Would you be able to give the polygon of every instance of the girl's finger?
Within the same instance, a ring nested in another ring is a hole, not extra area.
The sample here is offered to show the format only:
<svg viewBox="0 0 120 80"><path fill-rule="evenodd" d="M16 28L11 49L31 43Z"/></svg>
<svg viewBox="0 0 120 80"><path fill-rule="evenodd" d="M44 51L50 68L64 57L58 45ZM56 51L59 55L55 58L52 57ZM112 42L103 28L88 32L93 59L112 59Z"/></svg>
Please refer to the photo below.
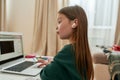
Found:
<svg viewBox="0 0 120 80"><path fill-rule="evenodd" d="M46 66L45 64L42 64L38 65L38 68L42 68Z"/></svg>

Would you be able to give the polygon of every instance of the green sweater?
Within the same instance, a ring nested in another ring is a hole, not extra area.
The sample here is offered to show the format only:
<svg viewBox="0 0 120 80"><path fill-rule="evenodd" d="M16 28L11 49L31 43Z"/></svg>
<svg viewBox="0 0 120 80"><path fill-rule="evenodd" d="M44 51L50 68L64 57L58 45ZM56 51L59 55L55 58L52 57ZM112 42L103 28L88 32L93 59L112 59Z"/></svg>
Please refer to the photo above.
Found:
<svg viewBox="0 0 120 80"><path fill-rule="evenodd" d="M53 58L55 59L51 62L52 63L43 68L41 72L40 71L40 76L42 80L81 80L80 75L79 75L77 70L75 66L75 61L74 52L72 48L72 45L70 44L65 46L64 47L59 53L58 51L58 54Z"/></svg>

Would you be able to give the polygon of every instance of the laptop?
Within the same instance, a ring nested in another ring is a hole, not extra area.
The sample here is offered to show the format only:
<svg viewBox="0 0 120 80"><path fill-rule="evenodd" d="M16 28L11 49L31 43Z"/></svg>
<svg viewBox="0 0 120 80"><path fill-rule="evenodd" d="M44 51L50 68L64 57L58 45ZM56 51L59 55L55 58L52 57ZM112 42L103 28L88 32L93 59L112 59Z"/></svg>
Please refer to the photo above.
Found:
<svg viewBox="0 0 120 80"><path fill-rule="evenodd" d="M40 64L38 63L37 63L32 59L33 60L28 60L27 58L27 61L24 57L23 50L23 46L22 35L21 33L9 32L0 32L0 71L3 72L12 73L24 75L35 76L39 74L42 68L40 68L36 67Z"/></svg>

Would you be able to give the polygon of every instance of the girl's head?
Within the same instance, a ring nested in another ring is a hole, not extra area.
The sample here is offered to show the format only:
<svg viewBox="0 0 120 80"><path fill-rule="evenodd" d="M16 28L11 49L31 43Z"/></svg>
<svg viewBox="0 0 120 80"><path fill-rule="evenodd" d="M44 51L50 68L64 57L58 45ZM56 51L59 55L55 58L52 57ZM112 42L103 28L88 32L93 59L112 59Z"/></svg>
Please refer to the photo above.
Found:
<svg viewBox="0 0 120 80"><path fill-rule="evenodd" d="M65 7L61 9L58 13L58 19L57 19L58 21L57 32L59 35L61 39L68 39L72 42L73 46L73 47L75 50L75 58L76 66L78 71L82 77L83 80L90 80L92 78L93 80L94 74L92 60L89 48L88 40L87 31L88 24L87 21L87 17L85 11L79 6L67 6L69 7Z"/></svg>
<svg viewBox="0 0 120 80"><path fill-rule="evenodd" d="M65 7L61 9L58 13L58 17L57 22L58 20L57 32L59 35L61 39L68 39L73 41L73 42L77 40L77 38L82 38L87 36L85 36L87 32L87 19L86 15L84 11L81 7L77 6L68 6L70 7Z"/></svg>

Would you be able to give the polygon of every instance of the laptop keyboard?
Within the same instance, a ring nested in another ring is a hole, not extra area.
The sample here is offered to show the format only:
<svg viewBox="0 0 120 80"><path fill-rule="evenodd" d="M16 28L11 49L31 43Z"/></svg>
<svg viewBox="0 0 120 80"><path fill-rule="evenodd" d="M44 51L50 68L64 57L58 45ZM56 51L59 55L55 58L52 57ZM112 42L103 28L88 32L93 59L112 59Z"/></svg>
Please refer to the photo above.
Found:
<svg viewBox="0 0 120 80"><path fill-rule="evenodd" d="M26 61L24 62L23 62L19 64L18 64L4 70L15 71L20 72L33 65L34 63L35 62Z"/></svg>

